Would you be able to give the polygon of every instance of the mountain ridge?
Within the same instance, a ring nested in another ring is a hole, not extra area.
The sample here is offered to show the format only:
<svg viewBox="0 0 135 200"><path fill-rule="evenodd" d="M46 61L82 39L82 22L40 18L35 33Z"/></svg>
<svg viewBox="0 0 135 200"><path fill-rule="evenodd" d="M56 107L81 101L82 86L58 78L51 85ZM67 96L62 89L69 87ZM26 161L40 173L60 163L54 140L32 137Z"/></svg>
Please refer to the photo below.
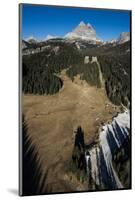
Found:
<svg viewBox="0 0 135 200"><path fill-rule="evenodd" d="M107 41L104 41L98 37L96 31L92 26L90 23L84 23L84 21L82 21L70 32L66 33L63 37L59 37L54 35L54 36L49 34L46 36L44 40L39 40L32 36L26 39L23 39L23 41L25 41L29 43L30 44L35 44L47 41L53 39L61 38L62 39L68 41L83 41L88 42L92 44L104 44L102 45L109 44L121 44L126 42L130 40L130 33L128 32L121 32L119 36L116 38L111 39Z"/></svg>
<svg viewBox="0 0 135 200"><path fill-rule="evenodd" d="M90 23L85 24L82 20L77 27L74 27L76 28L72 31L68 33L64 36L64 38L69 39L79 39L89 41L101 42L103 41L99 39L97 35L95 30Z"/></svg>

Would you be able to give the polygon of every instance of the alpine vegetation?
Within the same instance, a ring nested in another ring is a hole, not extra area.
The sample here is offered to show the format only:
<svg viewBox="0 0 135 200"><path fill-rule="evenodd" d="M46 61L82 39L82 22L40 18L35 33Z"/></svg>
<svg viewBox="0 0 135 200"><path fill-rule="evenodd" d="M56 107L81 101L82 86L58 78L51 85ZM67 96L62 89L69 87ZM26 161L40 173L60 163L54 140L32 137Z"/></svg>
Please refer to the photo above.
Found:
<svg viewBox="0 0 135 200"><path fill-rule="evenodd" d="M59 193L81 191L94 191L124 189L131 189L131 137L130 124L131 102L131 59L130 25L128 19L130 15L129 11L119 11L119 20L117 20L117 12L115 11L87 10L71 8L44 7L40 8L35 6L35 10L28 6L24 6L23 20L23 37L21 41L22 63L22 110L24 118L22 131L23 137L23 191L25 195L38 194ZM26 21L27 11L32 18ZM54 22L51 16L56 17ZM112 29L109 29L111 23ZM36 22L39 22L38 27Z"/></svg>

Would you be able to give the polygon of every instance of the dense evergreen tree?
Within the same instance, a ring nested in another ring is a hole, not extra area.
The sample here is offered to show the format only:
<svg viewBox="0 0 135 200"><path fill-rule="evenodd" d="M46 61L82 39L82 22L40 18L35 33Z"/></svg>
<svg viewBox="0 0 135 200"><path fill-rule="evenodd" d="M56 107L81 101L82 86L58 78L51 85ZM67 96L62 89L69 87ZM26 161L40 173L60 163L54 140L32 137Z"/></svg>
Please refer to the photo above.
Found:
<svg viewBox="0 0 135 200"><path fill-rule="evenodd" d="M101 86L99 78L99 71L96 63L80 64L78 63L77 65L73 65L72 67L67 70L67 74L72 80L72 81L74 80L74 76L77 76L75 75L80 74L80 78L83 80L86 80L88 84L94 86L94 85L98 87L102 87Z"/></svg>
<svg viewBox="0 0 135 200"><path fill-rule="evenodd" d="M127 55L107 56L99 56L99 61L101 65L101 69L105 80L105 84L106 92L110 100L115 104L120 105L121 103L127 106L130 101L130 57L128 53Z"/></svg>
<svg viewBox="0 0 135 200"><path fill-rule="evenodd" d="M59 73L63 69L67 69L66 73L73 81L75 76L79 73L82 80L86 80L88 84L97 87L102 87L99 78L99 72L98 67L96 63L92 63L84 64L84 57L87 55L91 61L91 56L97 56L99 62L101 66L101 69L105 83L105 87L108 98L115 104L120 105L122 102L125 106L129 106L130 98L130 53L129 49L130 47L130 42L125 43L121 45L111 46L113 45L109 44L98 47L95 45L85 45L87 47L79 50L76 47L75 43L71 43L65 42L61 39L53 39L46 42L42 42L38 44L30 45L27 50L31 49L31 51L37 48L41 50L37 53L28 53L27 55L23 55L23 63L22 67L23 79L23 93L46 94L53 94L59 91L63 84L61 79L55 74Z"/></svg>
<svg viewBox="0 0 135 200"><path fill-rule="evenodd" d="M52 48L50 49L47 48L45 51L38 53L23 56L23 91L24 93L45 94L53 94L59 91L63 84L61 79L54 74L57 73L61 71L62 69L67 68L71 65L77 63L81 63L83 60L83 58L79 52L71 45L64 44L62 43L59 48L59 50L58 54L53 51ZM54 45L58 45L60 43L56 44Z"/></svg>

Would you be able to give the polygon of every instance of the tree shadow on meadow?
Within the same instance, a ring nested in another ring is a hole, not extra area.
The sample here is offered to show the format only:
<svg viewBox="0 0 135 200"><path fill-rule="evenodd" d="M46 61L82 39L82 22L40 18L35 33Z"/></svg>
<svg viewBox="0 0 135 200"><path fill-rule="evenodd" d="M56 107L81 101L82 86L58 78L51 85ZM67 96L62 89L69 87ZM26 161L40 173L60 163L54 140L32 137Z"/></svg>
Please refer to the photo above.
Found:
<svg viewBox="0 0 135 200"><path fill-rule="evenodd" d="M76 133L75 138L74 146L73 150L72 157L73 168L77 170L85 171L86 173L86 167L85 152L85 146L84 137L84 133L81 127L82 126L78 126L78 127L75 133Z"/></svg>
<svg viewBox="0 0 135 200"><path fill-rule="evenodd" d="M41 164L38 153L35 146L32 142L32 140L28 135L28 127L24 117L23 115L22 140L22 164L23 162L22 167L23 167L22 172L22 194L23 196L28 195L33 195L44 194L47 190L46 185L45 187L47 173L47 171L45 175L42 174L41 165Z"/></svg>

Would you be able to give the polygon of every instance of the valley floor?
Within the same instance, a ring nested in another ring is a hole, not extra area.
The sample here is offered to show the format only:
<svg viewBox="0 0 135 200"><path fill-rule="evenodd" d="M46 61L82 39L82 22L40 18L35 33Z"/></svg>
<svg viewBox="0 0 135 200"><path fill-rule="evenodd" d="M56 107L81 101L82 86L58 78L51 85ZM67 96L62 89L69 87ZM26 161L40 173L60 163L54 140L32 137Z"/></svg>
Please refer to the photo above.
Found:
<svg viewBox="0 0 135 200"><path fill-rule="evenodd" d="M75 78L74 83L66 76L66 72L64 69L58 76L62 79L64 84L59 93L52 95L46 95L42 96L36 95L23 95L22 100L23 106L23 111L28 128L28 136L31 138L32 142L36 147L38 153L39 161L41 164L42 172L42 176L46 175L46 180L43 187L42 191L45 192L55 193L58 192L69 192L74 191L87 190L87 183L81 184L73 174L69 173L67 169L70 161L72 157L72 152L74 144L74 130L80 125L84 131L85 143L89 144L95 140L98 134L98 130L102 123L106 122L111 120L113 115L119 111L119 107L114 106L108 99L103 88L90 87L85 81L80 80L79 75Z"/></svg>

